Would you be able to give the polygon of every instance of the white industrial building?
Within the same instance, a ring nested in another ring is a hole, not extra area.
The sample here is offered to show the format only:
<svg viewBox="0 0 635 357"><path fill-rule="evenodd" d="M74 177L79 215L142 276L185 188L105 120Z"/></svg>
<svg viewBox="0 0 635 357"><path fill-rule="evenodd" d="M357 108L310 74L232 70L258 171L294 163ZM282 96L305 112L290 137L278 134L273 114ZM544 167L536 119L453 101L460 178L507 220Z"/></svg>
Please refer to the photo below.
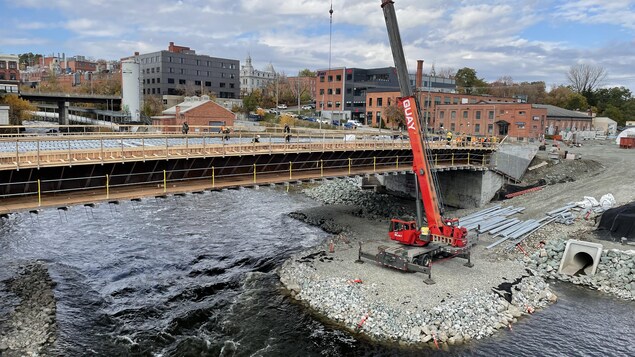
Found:
<svg viewBox="0 0 635 357"><path fill-rule="evenodd" d="M592 124L593 128L597 131L603 131L605 135L616 135L617 131L617 122L607 117L594 117L592 120Z"/></svg>

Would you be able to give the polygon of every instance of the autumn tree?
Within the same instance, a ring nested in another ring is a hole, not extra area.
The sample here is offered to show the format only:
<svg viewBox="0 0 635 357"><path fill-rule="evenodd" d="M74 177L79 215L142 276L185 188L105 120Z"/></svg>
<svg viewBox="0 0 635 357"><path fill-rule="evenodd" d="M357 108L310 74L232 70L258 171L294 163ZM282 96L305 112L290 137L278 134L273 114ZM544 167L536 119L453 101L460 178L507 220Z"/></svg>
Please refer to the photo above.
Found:
<svg viewBox="0 0 635 357"><path fill-rule="evenodd" d="M391 127L393 130L396 126L398 128L405 127L406 122L403 109L399 106L397 102L395 102L385 108L384 113L385 119L388 124L389 122Z"/></svg>
<svg viewBox="0 0 635 357"><path fill-rule="evenodd" d="M145 95L142 110L141 112L143 116L150 117L159 115L163 112L164 108L163 104L162 97L158 95Z"/></svg>
<svg viewBox="0 0 635 357"><path fill-rule="evenodd" d="M558 86L550 91L546 99L546 103L552 105L571 110L576 110L585 111L590 107L585 97L579 93L574 92L570 87L564 86Z"/></svg>
<svg viewBox="0 0 635 357"><path fill-rule="evenodd" d="M4 104L9 106L9 125L22 125L23 120L28 120L32 118L32 112L36 110L36 107L28 101L21 99L17 95L13 94L8 94L0 97L0 103Z"/></svg>

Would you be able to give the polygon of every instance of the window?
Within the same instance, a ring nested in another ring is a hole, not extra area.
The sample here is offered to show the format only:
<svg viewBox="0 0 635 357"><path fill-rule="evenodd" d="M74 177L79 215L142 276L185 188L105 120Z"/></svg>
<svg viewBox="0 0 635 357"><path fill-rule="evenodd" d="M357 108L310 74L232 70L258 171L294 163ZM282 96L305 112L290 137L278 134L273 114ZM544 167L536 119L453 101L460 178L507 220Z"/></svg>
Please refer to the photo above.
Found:
<svg viewBox="0 0 635 357"><path fill-rule="evenodd" d="M459 103L459 99L458 97L454 97L453 100L453 104L457 104Z"/></svg>
<svg viewBox="0 0 635 357"><path fill-rule="evenodd" d="M328 82L332 82L333 81L333 77L334 76L330 75L328 77Z"/></svg>
<svg viewBox="0 0 635 357"><path fill-rule="evenodd" d="M156 94L155 89L156 88L152 88L152 94Z"/></svg>
<svg viewBox="0 0 635 357"><path fill-rule="evenodd" d="M197 86L199 86L203 83L199 80L195 80L195 85Z"/></svg>
<svg viewBox="0 0 635 357"><path fill-rule="evenodd" d="M452 120L456 119L456 111L451 111L451 119L454 119Z"/></svg>
<svg viewBox="0 0 635 357"><path fill-rule="evenodd" d="M336 88L335 93L336 94L338 95L341 94L341 89L340 88Z"/></svg>
<svg viewBox="0 0 635 357"><path fill-rule="evenodd" d="M211 64L211 62L210 61L206 61L206 65L209 67Z"/></svg>
<svg viewBox="0 0 635 357"><path fill-rule="evenodd" d="M206 87L211 87L212 83L211 85L211 81L206 81L205 84Z"/></svg>
<svg viewBox="0 0 635 357"><path fill-rule="evenodd" d="M488 114L488 119L494 119L494 111L489 111Z"/></svg>
<svg viewBox="0 0 635 357"><path fill-rule="evenodd" d="M382 107L383 103L383 98L377 98L377 107Z"/></svg>
<svg viewBox="0 0 635 357"><path fill-rule="evenodd" d="M440 111L439 114L439 119L444 119L444 115L445 113L444 111Z"/></svg>
<svg viewBox="0 0 635 357"><path fill-rule="evenodd" d="M156 67L156 73L160 73L160 67Z"/></svg>
<svg viewBox="0 0 635 357"><path fill-rule="evenodd" d="M352 74L347 74L346 79L347 80L352 80Z"/></svg>
<svg viewBox="0 0 635 357"><path fill-rule="evenodd" d="M439 96L435 96L435 99L434 100L436 105L442 104L441 103L441 97Z"/></svg>
<svg viewBox="0 0 635 357"><path fill-rule="evenodd" d="M181 68L180 70L180 74L184 74L184 76L187 72L186 69Z"/></svg>
<svg viewBox="0 0 635 357"><path fill-rule="evenodd" d="M226 83L222 82L220 84L220 88L225 88L226 87Z"/></svg>
<svg viewBox="0 0 635 357"><path fill-rule="evenodd" d="M339 82L342 80L342 76L340 75L336 75L336 81Z"/></svg>
<svg viewBox="0 0 635 357"><path fill-rule="evenodd" d="M4 61L0 61L0 69L6 69L6 62Z"/></svg>
<svg viewBox="0 0 635 357"><path fill-rule="evenodd" d="M466 110L464 111L463 112L463 117L464 119L468 118L468 111Z"/></svg>
<svg viewBox="0 0 635 357"><path fill-rule="evenodd" d="M333 89L329 88L327 91L328 96L329 95L332 95L333 93Z"/></svg>
<svg viewBox="0 0 635 357"><path fill-rule="evenodd" d="M184 79L179 79L179 84L185 85L186 84L186 80Z"/></svg>
<svg viewBox="0 0 635 357"><path fill-rule="evenodd" d="M518 115L523 116L527 113L524 111L520 111L519 110Z"/></svg>
<svg viewBox="0 0 635 357"><path fill-rule="evenodd" d="M352 89L351 88L347 88L346 91L347 94L351 94L352 93Z"/></svg>
<svg viewBox="0 0 635 357"><path fill-rule="evenodd" d="M196 70L196 76L200 76L201 71L200 70Z"/></svg>
<svg viewBox="0 0 635 357"><path fill-rule="evenodd" d="M155 84L155 80L153 77L151 80L152 85L153 84Z"/></svg>
<svg viewBox="0 0 635 357"><path fill-rule="evenodd" d="M320 82L324 82L325 80L324 76L320 76Z"/></svg>
<svg viewBox="0 0 635 357"><path fill-rule="evenodd" d="M196 65L199 66L200 66L200 61L198 58L196 61Z"/></svg>
<svg viewBox="0 0 635 357"><path fill-rule="evenodd" d="M184 64L185 63L185 59L183 58L179 58L179 62L182 64Z"/></svg>
<svg viewBox="0 0 635 357"><path fill-rule="evenodd" d="M518 129L524 129L525 127L525 122L517 122L516 124Z"/></svg>
<svg viewBox="0 0 635 357"><path fill-rule="evenodd" d="M373 105L373 99L371 96L368 100L368 106L372 107Z"/></svg>
<svg viewBox="0 0 635 357"><path fill-rule="evenodd" d="M170 62L172 62L172 57L170 56L168 56L168 62L172 63Z"/></svg>
<svg viewBox="0 0 635 357"><path fill-rule="evenodd" d="M488 124L488 134L491 134L489 135L493 134L493 124Z"/></svg>
<svg viewBox="0 0 635 357"><path fill-rule="evenodd" d="M156 83L159 84L160 82L160 78L157 78Z"/></svg>
<svg viewBox="0 0 635 357"><path fill-rule="evenodd" d="M173 78L169 78L167 79L169 84L173 84L175 83L175 79Z"/></svg>
<svg viewBox="0 0 635 357"><path fill-rule="evenodd" d="M499 112L499 114L502 114L500 115L505 114L505 112L502 108Z"/></svg>
<svg viewBox="0 0 635 357"><path fill-rule="evenodd" d="M336 108L339 108L341 105L342 104L338 101L336 101L335 104Z"/></svg>
<svg viewBox="0 0 635 357"><path fill-rule="evenodd" d="M231 73L230 76L231 79L234 79L235 78L235 74Z"/></svg>
<svg viewBox="0 0 635 357"><path fill-rule="evenodd" d="M330 108L332 108L333 104L331 101L328 101L327 103L327 107Z"/></svg>
<svg viewBox="0 0 635 357"><path fill-rule="evenodd" d="M324 90L322 87L319 92L320 95L324 95Z"/></svg>
<svg viewBox="0 0 635 357"><path fill-rule="evenodd" d="M456 129L456 125L455 123L451 123L450 128L450 129L453 133Z"/></svg>
<svg viewBox="0 0 635 357"><path fill-rule="evenodd" d="M540 119L540 116L533 116L532 120L537 121L541 120Z"/></svg>
<svg viewBox="0 0 635 357"><path fill-rule="evenodd" d="M174 73L174 68L169 67L171 68L169 68L169 73Z"/></svg>
<svg viewBox="0 0 635 357"><path fill-rule="evenodd" d="M451 102L451 101L450 97L444 97L444 104L450 104Z"/></svg>
<svg viewBox="0 0 635 357"><path fill-rule="evenodd" d="M480 124L475 124L474 128L474 132L478 134L479 132L480 134Z"/></svg>
<svg viewBox="0 0 635 357"><path fill-rule="evenodd" d="M381 126L381 113L382 112L378 111L376 113L376 121L379 126Z"/></svg>
<svg viewBox="0 0 635 357"><path fill-rule="evenodd" d="M155 68L151 68L151 73L155 73Z"/></svg>
<svg viewBox="0 0 635 357"><path fill-rule="evenodd" d="M231 89L235 88L235 84L234 83L230 83L230 88L233 88Z"/></svg>
<svg viewBox="0 0 635 357"><path fill-rule="evenodd" d="M475 119L480 120L481 118L481 111L476 111L475 114Z"/></svg>

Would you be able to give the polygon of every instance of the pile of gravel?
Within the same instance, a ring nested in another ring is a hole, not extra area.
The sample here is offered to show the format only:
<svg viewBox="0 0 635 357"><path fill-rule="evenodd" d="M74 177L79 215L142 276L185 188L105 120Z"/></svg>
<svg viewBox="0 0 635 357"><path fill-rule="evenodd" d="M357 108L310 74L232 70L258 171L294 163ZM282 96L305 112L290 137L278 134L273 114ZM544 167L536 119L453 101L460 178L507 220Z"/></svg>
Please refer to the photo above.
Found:
<svg viewBox="0 0 635 357"><path fill-rule="evenodd" d="M51 279L45 266L35 263L24 266L19 272L18 276L5 282L10 292L16 295L21 300L7 319L0 326L0 355L7 356L39 355L46 348L52 345L56 339L56 304L52 289L55 284Z"/></svg>
<svg viewBox="0 0 635 357"><path fill-rule="evenodd" d="M396 197L386 194L382 194L371 191L364 191L358 185L356 180L348 178L347 179L333 180L320 185L305 189L301 192L309 197L328 205L340 204L354 206L360 209L353 214L362 217L372 219L394 217L401 217L405 219L413 219L414 212L410 211L405 205L401 204Z"/></svg>
<svg viewBox="0 0 635 357"><path fill-rule="evenodd" d="M405 307L397 309L379 297L380 286L343 278L322 276L306 259L290 259L279 270L281 281L295 299L302 301L317 313L331 320L346 329L364 334L376 340L412 345L430 344L433 348L436 342L439 346L458 344L492 335L498 329L506 328L522 315L532 313L535 309L543 307L557 299L543 279L539 277L524 277L509 289L510 296L504 297L504 293L476 289L465 292L458 296L442 300L434 307L427 310Z"/></svg>
<svg viewBox="0 0 635 357"><path fill-rule="evenodd" d="M595 275L591 276L582 275L580 276L570 276L558 273L559 268L566 245L566 240L562 239L548 241L544 248L525 258L525 263L538 274L546 278L560 280L570 282L574 284L588 286L595 289L618 296L623 299L635 301L635 250L624 251L616 249L603 250L599 264Z"/></svg>

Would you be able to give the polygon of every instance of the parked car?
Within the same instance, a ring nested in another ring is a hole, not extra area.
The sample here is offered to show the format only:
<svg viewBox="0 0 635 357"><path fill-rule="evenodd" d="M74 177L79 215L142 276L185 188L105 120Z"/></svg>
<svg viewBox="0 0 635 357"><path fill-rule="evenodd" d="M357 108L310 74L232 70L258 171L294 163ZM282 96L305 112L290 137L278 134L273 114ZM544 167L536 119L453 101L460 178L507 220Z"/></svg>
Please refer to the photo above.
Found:
<svg viewBox="0 0 635 357"><path fill-rule="evenodd" d="M363 125L358 121L353 119L350 120L349 119L347 123L352 123L350 124L358 127Z"/></svg>
<svg viewBox="0 0 635 357"><path fill-rule="evenodd" d="M260 115L251 113L251 114L248 115L248 119L251 120L255 121L259 121L263 119Z"/></svg>
<svg viewBox="0 0 635 357"><path fill-rule="evenodd" d="M310 105L304 105L300 108L303 110L311 110L314 108Z"/></svg>
<svg viewBox="0 0 635 357"><path fill-rule="evenodd" d="M286 104L279 104L277 107L277 109L286 109L288 108Z"/></svg>
<svg viewBox="0 0 635 357"><path fill-rule="evenodd" d="M313 117L306 117L305 119L310 122L317 122L317 119Z"/></svg>
<svg viewBox="0 0 635 357"><path fill-rule="evenodd" d="M339 126L340 125L340 121L338 120L333 120L332 119L331 124L335 126Z"/></svg>

